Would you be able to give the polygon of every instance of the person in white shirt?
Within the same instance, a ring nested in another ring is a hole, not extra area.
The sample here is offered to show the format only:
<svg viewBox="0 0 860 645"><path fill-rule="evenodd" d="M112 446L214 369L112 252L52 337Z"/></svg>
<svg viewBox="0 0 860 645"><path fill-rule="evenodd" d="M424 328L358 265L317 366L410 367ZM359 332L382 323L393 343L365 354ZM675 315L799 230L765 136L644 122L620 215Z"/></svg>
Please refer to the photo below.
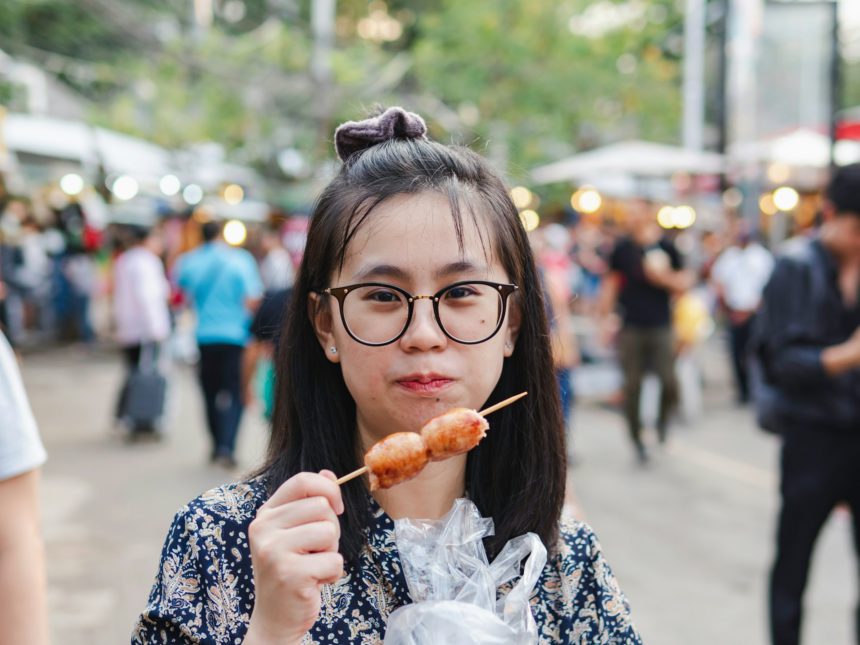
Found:
<svg viewBox="0 0 860 645"><path fill-rule="evenodd" d="M262 233L261 244L264 255L260 264L260 274L266 292L280 291L292 287L294 282L294 269L290 255L283 243L278 228L267 228Z"/></svg>
<svg viewBox="0 0 860 645"><path fill-rule="evenodd" d="M39 515L39 471L47 456L38 434L36 423L23 386L15 357L5 336L0 332L0 507L2 514L0 521L0 645L24 643L31 645L47 645L48 639L45 562Z"/></svg>
<svg viewBox="0 0 860 645"><path fill-rule="evenodd" d="M139 363L143 351L150 352L149 360L156 360L160 344L168 338L171 329L169 307L170 286L160 257L162 241L157 231L141 227L131 227L132 245L116 259L114 270L114 313L117 339L122 348L128 371L117 405L117 418L121 417L127 393L128 378Z"/></svg>
<svg viewBox="0 0 860 645"><path fill-rule="evenodd" d="M740 222L737 226L735 244L724 250L715 263L711 276L721 307L725 311L729 325L731 354L735 376L739 403L744 404L750 401L750 391L747 366L747 351L755 315L760 305L762 294L773 270L774 260L770 252L754 240L746 223Z"/></svg>

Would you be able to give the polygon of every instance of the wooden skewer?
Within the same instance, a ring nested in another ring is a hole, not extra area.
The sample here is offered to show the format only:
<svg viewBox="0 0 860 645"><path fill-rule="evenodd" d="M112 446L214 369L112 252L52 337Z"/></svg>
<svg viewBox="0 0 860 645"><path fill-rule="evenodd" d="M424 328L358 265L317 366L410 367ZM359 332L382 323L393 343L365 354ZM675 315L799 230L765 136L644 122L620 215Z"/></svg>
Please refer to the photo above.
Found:
<svg viewBox="0 0 860 645"><path fill-rule="evenodd" d="M503 408L524 397L529 393L527 392L522 392L522 393L515 395L477 413L483 417ZM339 486L365 474L369 470L367 466L364 466L350 473L339 478L336 482Z"/></svg>
<svg viewBox="0 0 860 645"><path fill-rule="evenodd" d="M528 392L522 392L522 393L515 395L496 404L477 413L483 417L484 417L498 410L503 408L524 397L527 396Z"/></svg>
<svg viewBox="0 0 860 645"><path fill-rule="evenodd" d="M336 482L339 486L368 472L368 466L364 466L338 479Z"/></svg>

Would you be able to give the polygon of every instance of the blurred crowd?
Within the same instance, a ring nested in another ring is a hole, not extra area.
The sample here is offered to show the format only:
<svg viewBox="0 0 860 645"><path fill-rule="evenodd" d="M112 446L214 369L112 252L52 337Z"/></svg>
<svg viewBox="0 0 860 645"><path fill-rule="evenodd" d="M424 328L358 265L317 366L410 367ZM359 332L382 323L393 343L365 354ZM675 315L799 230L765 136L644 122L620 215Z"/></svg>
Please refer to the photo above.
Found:
<svg viewBox="0 0 860 645"><path fill-rule="evenodd" d="M801 598L814 539L833 506L843 500L856 508L856 439L843 429L857 427L857 369L860 363L857 296L860 279L859 166L840 170L824 198L817 228L799 229L771 253L750 221L728 211L717 228L664 229L659 222L659 204L641 198L624 203L618 217L597 217L571 212L562 220L535 227L529 234L539 270L550 327L554 364L567 427L569 458L576 462L576 434L572 414L577 396L597 397L624 415L635 461L647 464L655 447L666 443L677 420L693 423L703 410L702 345L717 333L723 338L739 406L754 403L758 424L783 436L782 505L771 591L771 623L775 643L798 643ZM90 227L84 207L75 202L37 217L25 200L8 200L0 215L0 325L13 346L72 341L90 345L98 341L121 350L127 369L117 388L116 419L130 441L159 440L164 430L168 381L165 365L177 360L196 366L211 444L210 462L231 470L237 467L234 452L243 412L253 399L271 420L274 376L273 359L307 231L307 218L274 212L266 222L223 221L199 209L153 219L152 225L115 223L101 229ZM595 365L612 366L615 376L605 390L580 393L578 386L595 380L576 376ZM792 460L785 456L800 450L804 457ZM809 434L809 428L820 426L823 434Z"/></svg>
<svg viewBox="0 0 860 645"><path fill-rule="evenodd" d="M544 284L547 306L553 326L554 350L560 393L570 427L579 365L617 363L621 373L614 388L601 394L610 403L624 406L637 457L646 461L638 402L644 382L645 410L657 408L655 423L661 441L665 439L672 408L690 422L701 412L702 382L697 358L699 346L722 324L727 331L729 353L735 373L739 404L751 400L744 354L756 308L774 262L748 222L729 212L718 229L661 229L657 216L659 204L640 199L626 202L614 217L597 217L569 211L558 221L542 225L530 233ZM141 345L157 344L159 361L171 357L193 364L201 359L188 290L181 288L178 261L183 254L206 243L206 228L212 218L200 209L154 217L149 224L113 223L99 229L90 225L83 205L73 201L58 209L35 208L23 198L7 201L0 215L0 325L13 346L75 341L90 345L99 340L120 345L131 370L141 362ZM260 283L258 296L247 310L248 326L265 345L251 345L243 359L264 379L272 377L264 359L271 351L271 337L300 261L307 219L273 210L267 222L229 222L234 228L227 244L220 219L217 234L224 247L242 247L253 259L253 280ZM251 400L255 378L244 374L241 397ZM265 327L251 324L261 302ZM669 281L652 285L656 273ZM650 275L636 275L641 267L650 267ZM648 374L653 372L660 384L655 388ZM258 388L268 409L267 390ZM245 338L231 339L244 348Z"/></svg>

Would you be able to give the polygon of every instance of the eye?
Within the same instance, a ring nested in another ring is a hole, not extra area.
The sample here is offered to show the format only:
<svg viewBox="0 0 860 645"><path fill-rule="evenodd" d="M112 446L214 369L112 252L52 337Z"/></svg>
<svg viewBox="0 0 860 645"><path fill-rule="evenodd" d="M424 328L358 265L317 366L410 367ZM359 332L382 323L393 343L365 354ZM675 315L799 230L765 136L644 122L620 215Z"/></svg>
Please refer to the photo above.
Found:
<svg viewBox="0 0 860 645"><path fill-rule="evenodd" d="M467 298L471 296L479 294L477 290L473 285L459 285L448 290L444 295L445 299L451 299L458 300Z"/></svg>
<svg viewBox="0 0 860 645"><path fill-rule="evenodd" d="M394 290L381 288L375 288L364 295L364 299L372 302L386 304L399 303L402 299L402 295Z"/></svg>

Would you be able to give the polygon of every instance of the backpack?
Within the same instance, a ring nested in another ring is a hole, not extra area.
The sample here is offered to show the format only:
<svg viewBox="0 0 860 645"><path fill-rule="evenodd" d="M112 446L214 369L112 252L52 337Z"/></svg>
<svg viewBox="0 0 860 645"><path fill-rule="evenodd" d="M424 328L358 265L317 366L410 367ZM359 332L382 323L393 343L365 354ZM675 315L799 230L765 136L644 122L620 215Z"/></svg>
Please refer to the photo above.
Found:
<svg viewBox="0 0 860 645"><path fill-rule="evenodd" d="M775 383L767 355L768 321L769 313L764 299L755 320L747 358L748 374L755 410L756 422L763 431L774 434L781 434L785 428L784 418L786 409L791 407L791 401L786 400L786 396ZM810 281L808 294L820 293L828 288L826 270L816 261L814 248L809 240L799 240L790 247L785 255L790 256L793 261L806 267Z"/></svg>

